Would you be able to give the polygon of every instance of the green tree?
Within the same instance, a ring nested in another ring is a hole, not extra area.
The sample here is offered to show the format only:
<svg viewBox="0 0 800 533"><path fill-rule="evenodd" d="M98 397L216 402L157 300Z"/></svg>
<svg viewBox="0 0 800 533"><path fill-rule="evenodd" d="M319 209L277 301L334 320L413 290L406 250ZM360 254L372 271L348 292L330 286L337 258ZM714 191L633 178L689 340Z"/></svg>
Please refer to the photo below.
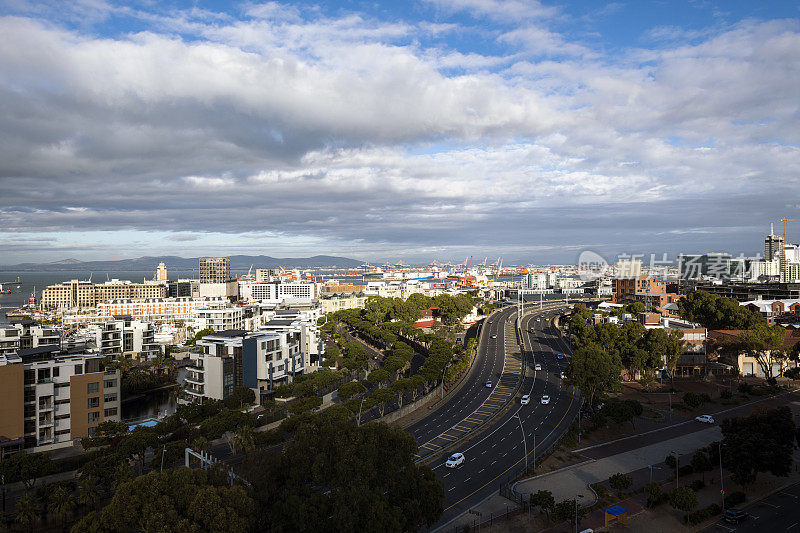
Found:
<svg viewBox="0 0 800 533"><path fill-rule="evenodd" d="M680 316L691 321L700 323L707 328L724 330L728 329L737 330L749 329L764 323L764 319L760 314L740 305L738 301L728 298L716 296L704 291L696 291L677 301Z"/></svg>
<svg viewBox="0 0 800 533"><path fill-rule="evenodd" d="M316 409L322 405L322 398L317 396L311 396L309 397L301 398L291 403L288 409L290 413L294 414L294 415L310 411Z"/></svg>
<svg viewBox="0 0 800 533"><path fill-rule="evenodd" d="M357 381L353 381L342 384L337 390L337 395L343 402L357 395L362 394L366 392L366 388L361 382Z"/></svg>
<svg viewBox="0 0 800 533"><path fill-rule="evenodd" d="M751 485L759 472L769 472L777 476L787 476L791 470L793 449L796 430L789 407L783 406L745 417L725 419L720 425L723 434L722 447L723 464L732 474L733 480L743 486Z"/></svg>
<svg viewBox="0 0 800 533"><path fill-rule="evenodd" d="M377 407L381 417L384 415L387 403L394 399L395 393L387 389L377 389L367 398L366 407L370 408L373 407Z"/></svg>
<svg viewBox="0 0 800 533"><path fill-rule="evenodd" d="M535 493L530 493L530 504L538 507L549 516L555 506L555 501L551 491L545 490L539 490Z"/></svg>
<svg viewBox="0 0 800 533"><path fill-rule="evenodd" d="M691 487L685 486L681 486L677 488L670 494L669 499L670 504L673 508L686 512L686 520L688 523L688 516L691 511L698 506L699 503L697 495Z"/></svg>
<svg viewBox="0 0 800 533"><path fill-rule="evenodd" d="M714 466L711 461L708 455L703 450L699 450L693 454L690 464L694 472L702 472L703 476L703 481L705 484L705 472L710 471Z"/></svg>
<svg viewBox="0 0 800 533"><path fill-rule="evenodd" d="M228 488L225 484L225 476L217 476L212 472L182 468L161 472L153 471L121 485L115 494L110 504L97 513L88 516L73 528L74 532L90 530L117 531L156 531L174 533L190 531L224 531L245 532L251 530L255 516L255 505L245 490L238 486Z"/></svg>
<svg viewBox="0 0 800 533"><path fill-rule="evenodd" d="M119 456L124 458L138 461L140 467L139 472L144 470L145 455L148 449L154 449L159 446L159 442L152 430L148 428L139 427L135 429L126 437L119 442L116 448L116 452Z"/></svg>
<svg viewBox="0 0 800 533"><path fill-rule="evenodd" d="M78 503L88 510L93 510L98 506L100 499L100 487L95 477L91 475L81 476L78 486Z"/></svg>
<svg viewBox="0 0 800 533"><path fill-rule="evenodd" d="M622 473L616 473L609 478L609 485L615 490L620 493L626 490L632 486L633 480L630 476Z"/></svg>
<svg viewBox="0 0 800 533"><path fill-rule="evenodd" d="M586 510L583 506L579 505L576 506L576 499L569 499L557 503L551 515L554 521L558 523L565 521L567 521L573 526L575 525L576 513L578 521L586 514Z"/></svg>
<svg viewBox="0 0 800 533"><path fill-rule="evenodd" d="M614 354L606 355L598 345L590 345L576 350L573 354L572 360L567 370L567 375L570 381L580 387L591 406L595 395L599 392L609 390L617 386L620 380L620 374L622 367L619 357Z"/></svg>
<svg viewBox="0 0 800 533"><path fill-rule="evenodd" d="M386 381L388 381L390 377L390 373L384 369L376 369L368 374L367 378L366 378L368 382L374 385L384 386Z"/></svg>
<svg viewBox="0 0 800 533"><path fill-rule="evenodd" d="M645 493L647 494L647 506L651 508L657 506L662 500L662 494L661 483L655 481L646 483L643 488Z"/></svg>
<svg viewBox="0 0 800 533"><path fill-rule="evenodd" d="M48 506L48 514L61 523L62 527L64 527L68 518L72 515L75 507L75 499L72 493L61 485L54 490L50 496Z"/></svg>
<svg viewBox="0 0 800 533"><path fill-rule="evenodd" d="M779 325L773 326L759 324L750 329L741 332L730 342L731 348L744 353L756 360L764 375L769 378L773 377L773 364L781 364L787 358L786 353L783 349L787 333L786 329Z"/></svg>
<svg viewBox="0 0 800 533"><path fill-rule="evenodd" d="M15 507L15 522L32 531L41 514L40 505L39 501L29 493L24 493L18 500Z"/></svg>
<svg viewBox="0 0 800 533"><path fill-rule="evenodd" d="M7 483L21 481L29 489L33 488L38 478L56 472L56 466L47 453L31 453L19 452L0 462L0 474L4 475Z"/></svg>

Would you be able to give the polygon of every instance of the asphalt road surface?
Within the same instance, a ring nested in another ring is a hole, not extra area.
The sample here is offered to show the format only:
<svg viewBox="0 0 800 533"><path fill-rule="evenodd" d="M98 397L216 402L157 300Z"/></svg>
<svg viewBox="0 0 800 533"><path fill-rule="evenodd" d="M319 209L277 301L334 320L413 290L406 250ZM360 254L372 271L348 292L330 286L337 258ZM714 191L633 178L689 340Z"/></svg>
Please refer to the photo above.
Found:
<svg viewBox="0 0 800 533"><path fill-rule="evenodd" d="M730 524L722 520L704 530L704 532L723 533L733 532L742 533L771 532L779 532L796 533L800 532L800 484L794 484L779 491L749 506L739 506L750 515L748 519L739 524Z"/></svg>
<svg viewBox="0 0 800 533"><path fill-rule="evenodd" d="M530 394L531 400L528 405L520 405L517 397L512 408L489 425L481 436L454 450L465 454L466 462L458 469L448 469L444 466L448 453L436 458L429 463L443 482L445 491L445 512L436 527L445 526L456 517L499 490L501 484L512 479L525 468L526 457L532 463L535 454L546 450L567 431L579 408L580 398L559 376L568 363L569 348L558 334L552 321L559 311L537 311L523 318L523 336L529 369L519 394ZM470 407L474 410L488 395L489 390L481 383L487 378L481 373L482 378L472 378L470 385L459 392L455 406L460 411L457 415L444 412L437 414L439 422L427 430L434 434L464 415ZM495 345L483 364L497 372L497 365L502 363L501 345ZM502 321L495 318L490 326L500 327L507 318L515 319L515 307L502 312ZM542 395L550 395L550 404L541 404ZM500 331L493 330L486 333L498 334L497 341L502 341ZM538 362L543 370L535 371L531 368ZM568 354L559 360L558 354ZM460 403L469 404L463 408Z"/></svg>

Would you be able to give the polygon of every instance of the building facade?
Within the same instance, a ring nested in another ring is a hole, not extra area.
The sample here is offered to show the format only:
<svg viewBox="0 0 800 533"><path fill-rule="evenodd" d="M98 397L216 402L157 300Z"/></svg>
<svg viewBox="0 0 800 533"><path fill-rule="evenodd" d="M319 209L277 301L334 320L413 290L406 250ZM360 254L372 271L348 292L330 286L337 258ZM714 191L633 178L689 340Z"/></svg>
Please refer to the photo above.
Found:
<svg viewBox="0 0 800 533"><path fill-rule="evenodd" d="M40 325L31 320L24 320L5 326L0 329L0 354L15 352L20 349L35 348L41 346L52 345L59 346L61 342L61 334L59 330L52 327Z"/></svg>
<svg viewBox="0 0 800 533"><path fill-rule="evenodd" d="M167 296L167 286L161 282L153 282L135 283L128 281L112 280L102 284L95 284L88 281L71 280L71 281L49 286L42 292L42 308L49 309L93 308L102 303L121 298L163 298Z"/></svg>

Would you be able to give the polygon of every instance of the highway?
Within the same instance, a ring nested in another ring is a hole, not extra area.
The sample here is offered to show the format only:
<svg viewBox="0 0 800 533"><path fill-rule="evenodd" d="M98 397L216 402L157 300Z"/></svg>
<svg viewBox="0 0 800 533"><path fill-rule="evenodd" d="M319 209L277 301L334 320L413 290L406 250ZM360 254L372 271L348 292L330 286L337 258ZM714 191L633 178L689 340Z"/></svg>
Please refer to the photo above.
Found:
<svg viewBox="0 0 800 533"><path fill-rule="evenodd" d="M428 463L444 483L445 495L445 510L439 522L433 529L444 527L455 518L499 490L501 483L511 480L523 470L527 453L528 461L533 462L534 454L546 450L567 431L580 405L580 398L560 379L560 373L568 363L568 358L558 359L557 353L569 354L569 348L557 333L552 321L559 310L536 310L523 318L524 355L530 366L520 391L511 408L488 424L480 435L460 446L456 444L445 453L433 457ZM503 366L505 348L510 334L516 344L516 334L504 327L508 320L515 321L517 308L513 307L494 314L481 337L481 348L488 351L479 355L474 374L466 377L469 381L434 414L409 428L421 444L458 424L482 405L492 391L484 385L487 379L498 379ZM449 454L456 451L464 453L467 461L458 469L448 469L443 465ZM520 394L529 394L532 401L527 406L519 405ZM550 395L550 403L546 405L540 403L541 395ZM542 365L542 371L532 370L537 362ZM534 434L536 438L536 451L534 451Z"/></svg>

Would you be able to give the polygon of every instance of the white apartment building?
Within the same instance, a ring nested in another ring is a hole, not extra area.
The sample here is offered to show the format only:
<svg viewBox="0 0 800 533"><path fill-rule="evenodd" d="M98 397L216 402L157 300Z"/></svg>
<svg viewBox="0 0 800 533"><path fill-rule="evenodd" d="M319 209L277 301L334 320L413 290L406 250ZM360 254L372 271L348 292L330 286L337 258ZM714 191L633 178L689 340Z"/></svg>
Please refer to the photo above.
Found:
<svg viewBox="0 0 800 533"><path fill-rule="evenodd" d="M249 281L242 281L239 285L239 298L248 301L279 301L296 299L297 300L311 300L319 297L321 293L321 284L316 283L294 282L271 282Z"/></svg>
<svg viewBox="0 0 800 533"><path fill-rule="evenodd" d="M348 296L346 297L333 297L321 298L319 302L321 306L321 310L322 314L330 313L346 309L351 309L364 308L367 298L364 296Z"/></svg>
<svg viewBox="0 0 800 533"><path fill-rule="evenodd" d="M61 332L56 328L48 326L42 326L31 320L25 320L5 326L0 329L0 354L14 352L20 349L35 348L40 346L51 345L59 346L61 341Z"/></svg>
<svg viewBox="0 0 800 533"><path fill-rule="evenodd" d="M259 398L264 393L283 383L290 382L293 376L307 372L301 349L301 332L295 331L269 332L271 331L247 332L243 330L228 330L209 335L197 342L202 349L202 353L191 353L189 357L193 364L187 368L185 391L190 400L223 399L231 395L236 385L243 385L254 390Z"/></svg>
<svg viewBox="0 0 800 533"><path fill-rule="evenodd" d="M195 310L192 314L193 326L196 331L209 328L217 332L228 330L241 330L244 326L244 309L240 307L226 307L224 308L200 308Z"/></svg>
<svg viewBox="0 0 800 533"><path fill-rule="evenodd" d="M226 299L221 297L211 298L187 297L173 298L115 299L109 302L98 304L95 313L84 314L80 313L64 315L63 320L64 325L82 325L103 322L114 316L123 315L128 315L136 319L158 322L170 322L178 320L192 320L194 311L200 308L224 308L230 305Z"/></svg>
<svg viewBox="0 0 800 533"><path fill-rule="evenodd" d="M161 354L160 345L155 342L155 326L150 322L136 320L129 316L117 316L99 326L95 326L89 330L95 333L96 345L101 355L106 356L122 355L130 358L153 359Z"/></svg>
<svg viewBox="0 0 800 533"><path fill-rule="evenodd" d="M93 435L97 424L107 420L120 421L121 401L119 371L105 372L102 366L102 357L98 355L79 355L62 353L55 346L43 346L38 348L22 349L15 354L0 356L0 390L3 396L3 402L0 406L0 434L9 439L24 439L24 447L44 450L70 445L73 440Z"/></svg>

